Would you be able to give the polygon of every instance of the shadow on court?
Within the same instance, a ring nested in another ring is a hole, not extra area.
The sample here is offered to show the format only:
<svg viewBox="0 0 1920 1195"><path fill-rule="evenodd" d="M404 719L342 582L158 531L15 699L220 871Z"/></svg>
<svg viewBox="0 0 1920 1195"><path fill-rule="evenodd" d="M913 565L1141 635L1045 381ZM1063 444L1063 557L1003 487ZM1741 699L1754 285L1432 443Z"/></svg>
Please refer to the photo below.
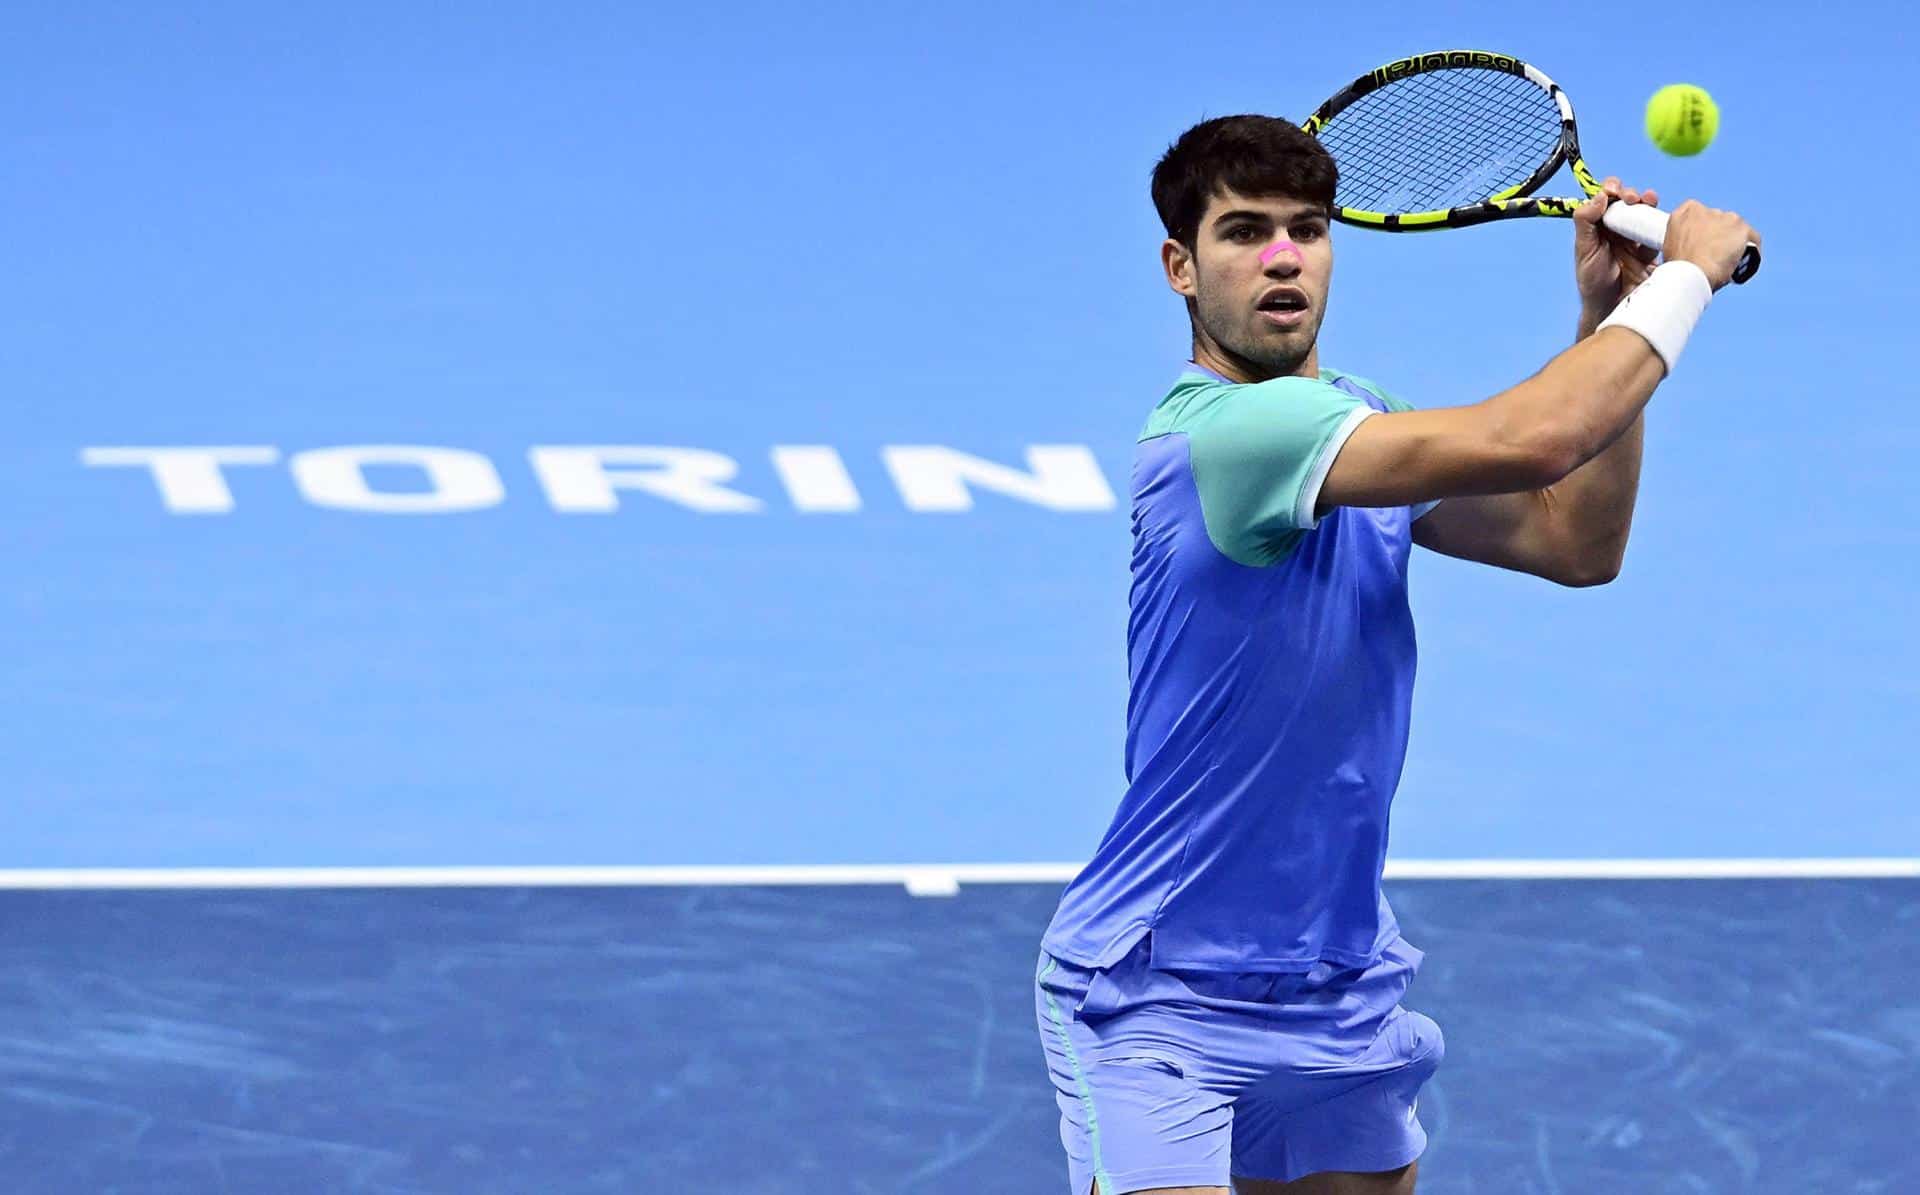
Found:
<svg viewBox="0 0 1920 1195"><path fill-rule="evenodd" d="M579 1192L692 1189L734 1192L1065 1192L1053 1105L1032 1021L1030 975L1057 888L972 886L953 898L915 898L896 888L486 889L1 893L0 1171L10 1192ZM1908 880L1410 881L1388 885L1408 937L1429 955L1408 1002L1442 1023L1449 1056L1420 1106L1434 1141L1422 1166L1424 1195L1620 1192L1920 1192L1913 1126L1920 1121L1920 882Z"/></svg>

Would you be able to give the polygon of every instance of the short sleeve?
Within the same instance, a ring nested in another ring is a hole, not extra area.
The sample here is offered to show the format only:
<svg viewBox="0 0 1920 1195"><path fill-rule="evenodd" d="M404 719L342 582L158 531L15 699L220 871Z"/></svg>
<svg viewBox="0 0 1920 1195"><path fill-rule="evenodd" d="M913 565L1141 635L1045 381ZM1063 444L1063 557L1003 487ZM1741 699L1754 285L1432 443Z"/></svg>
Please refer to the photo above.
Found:
<svg viewBox="0 0 1920 1195"><path fill-rule="evenodd" d="M1401 413L1416 410L1412 404L1388 392L1369 380L1352 375L1343 375L1349 381L1359 386L1375 396L1386 406L1391 413ZM1438 499L1414 504L1410 508L1410 519L1416 521L1438 506L1440 502Z"/></svg>
<svg viewBox="0 0 1920 1195"><path fill-rule="evenodd" d="M1385 405L1390 413L1402 413L1415 410L1414 405L1389 392L1370 380L1356 375L1341 373L1323 372L1323 379L1329 380L1336 377L1360 388L1377 398Z"/></svg>
<svg viewBox="0 0 1920 1195"><path fill-rule="evenodd" d="M1338 453L1357 425L1376 412L1367 403L1325 382L1304 378L1285 378L1231 388L1188 433L1193 475L1209 537L1222 552L1239 563L1258 567L1271 564L1290 551L1299 534L1314 527L1319 491Z"/></svg>

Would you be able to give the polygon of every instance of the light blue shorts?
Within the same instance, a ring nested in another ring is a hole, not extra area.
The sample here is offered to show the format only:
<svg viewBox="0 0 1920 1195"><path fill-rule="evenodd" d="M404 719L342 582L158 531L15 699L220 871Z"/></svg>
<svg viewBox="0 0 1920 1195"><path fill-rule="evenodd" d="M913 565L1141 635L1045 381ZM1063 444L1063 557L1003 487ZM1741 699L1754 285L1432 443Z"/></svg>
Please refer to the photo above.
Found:
<svg viewBox="0 0 1920 1195"><path fill-rule="evenodd" d="M1178 1186L1229 1186L1230 1176L1288 1181L1321 1171L1389 1172L1416 1160L1427 1142L1415 1110L1418 1092L1444 1056L1444 1039L1433 1020L1398 1006L1424 955L1398 938L1370 969L1342 969L1322 963L1306 974L1239 974L1153 970L1145 940L1116 965L1096 972L1041 954L1036 997L1039 1026L1060 1113L1060 1132L1069 1160L1071 1195L1086 1195L1097 1178L1101 1195Z"/></svg>

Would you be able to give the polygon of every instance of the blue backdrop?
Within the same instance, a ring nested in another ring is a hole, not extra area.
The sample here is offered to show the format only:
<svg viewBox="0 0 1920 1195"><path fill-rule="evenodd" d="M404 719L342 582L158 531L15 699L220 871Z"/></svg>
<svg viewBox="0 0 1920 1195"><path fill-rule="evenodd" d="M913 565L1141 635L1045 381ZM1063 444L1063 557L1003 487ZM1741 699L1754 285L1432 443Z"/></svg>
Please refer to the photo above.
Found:
<svg viewBox="0 0 1920 1195"><path fill-rule="evenodd" d="M1612 31L1602 10L1496 4L1394 17L1254 5L678 6L490 4L473 8L9 5L0 27L0 396L8 430L0 479L0 737L9 819L0 865L872 862L1084 858L1122 788L1127 468L1133 436L1187 348L1181 307L1160 281L1146 173L1169 140L1198 118L1252 109L1299 116L1363 68L1420 49L1482 45L1535 59L1571 91L1595 169L1742 210L1767 235L1766 271L1720 301L1652 410L1644 489L1625 575L1580 593L1423 555L1412 581L1425 658L1394 843L1400 857L1912 854L1917 852L1912 450L1920 426L1904 356L1920 241L1912 223L1834 210L1911 123L1901 113L1911 11L1887 2L1821 10L1768 3L1690 7L1684 29ZM1429 406L1473 402L1527 374L1568 341L1575 313L1565 223L1541 221L1421 238L1341 230L1325 357ZM1638 129L1645 96L1682 79L1708 87L1724 108L1720 141L1696 160L1661 158ZM614 511L578 456L534 467L534 448L613 445ZM152 466L134 449L213 447L246 464Z"/></svg>

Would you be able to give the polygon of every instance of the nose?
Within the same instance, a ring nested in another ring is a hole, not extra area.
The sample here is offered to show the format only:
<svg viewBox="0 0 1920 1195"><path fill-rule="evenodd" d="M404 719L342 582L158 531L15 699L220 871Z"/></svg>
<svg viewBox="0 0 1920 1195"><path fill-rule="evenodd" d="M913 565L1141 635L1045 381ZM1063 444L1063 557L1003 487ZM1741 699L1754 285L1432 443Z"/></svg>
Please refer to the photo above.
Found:
<svg viewBox="0 0 1920 1195"><path fill-rule="evenodd" d="M1303 256L1297 246L1283 234L1279 239L1266 247L1258 256L1263 269L1272 272L1277 269L1284 274L1297 273L1303 264Z"/></svg>

